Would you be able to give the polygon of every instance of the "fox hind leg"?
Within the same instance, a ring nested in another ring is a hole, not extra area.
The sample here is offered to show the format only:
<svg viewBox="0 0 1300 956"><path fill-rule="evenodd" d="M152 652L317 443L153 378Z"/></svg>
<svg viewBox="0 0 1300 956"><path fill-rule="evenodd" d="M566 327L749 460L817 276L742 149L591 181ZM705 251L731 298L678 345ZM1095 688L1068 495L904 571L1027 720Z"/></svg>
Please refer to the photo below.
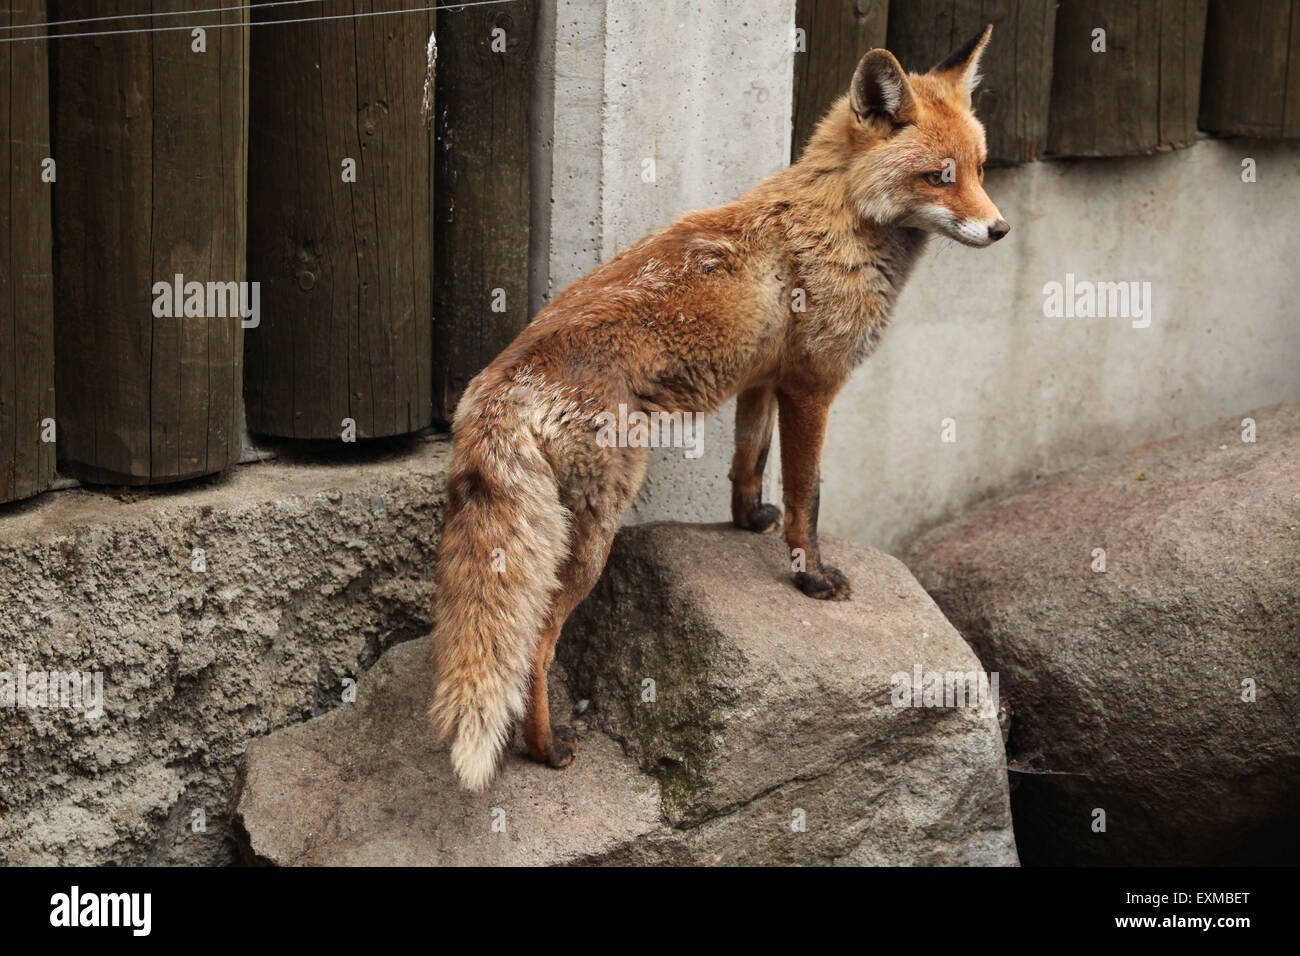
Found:
<svg viewBox="0 0 1300 956"><path fill-rule="evenodd" d="M524 737L529 756L558 770L572 762L579 743L576 733L567 726L551 726L547 676L565 620L590 592L604 569L621 516L639 486L645 467L645 450L641 448L621 449L602 449L598 460L606 466L598 472L599 477L585 479L566 498L572 514L569 556L560 573L561 587L552 602L532 666L531 684L524 722Z"/></svg>
<svg viewBox="0 0 1300 956"><path fill-rule="evenodd" d="M606 536L594 534L590 526L584 528L582 522L575 521L572 531L572 545L569 560L561 572L561 589L555 598L547 618L533 663L527 713L524 722L524 738L530 757L556 768L567 766L572 760L578 745L576 734L566 726L551 727L549 710L548 671L553 659L564 621L591 590L603 569L612 541L612 534Z"/></svg>
<svg viewBox="0 0 1300 956"><path fill-rule="evenodd" d="M735 438L736 447L730 474L732 485L732 519L736 526L760 533L771 531L780 524L782 515L779 507L761 502L761 487L776 416L777 400L771 386L758 386L740 393L737 398Z"/></svg>

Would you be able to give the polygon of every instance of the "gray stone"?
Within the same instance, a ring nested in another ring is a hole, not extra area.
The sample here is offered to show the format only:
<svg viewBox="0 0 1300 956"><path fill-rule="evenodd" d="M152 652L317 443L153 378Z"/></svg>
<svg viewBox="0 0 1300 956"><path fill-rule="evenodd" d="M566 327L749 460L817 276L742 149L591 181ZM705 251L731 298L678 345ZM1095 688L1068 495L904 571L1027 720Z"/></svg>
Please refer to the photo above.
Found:
<svg viewBox="0 0 1300 956"><path fill-rule="evenodd" d="M824 557L846 573L855 587L851 602L818 602L794 589L785 547L778 536L757 535L724 525L657 523L621 530L602 579L568 624L558 649L574 696L589 699L592 724L617 737L645 771L661 781L664 818L686 837L693 859L731 863L1014 864L1016 857L1010 823L1003 747L996 716L968 707L895 707L890 696L895 673L981 671L981 664L902 564L882 552L828 535L821 540ZM797 814L807 820L805 832L792 829ZM652 680L654 702L645 699Z"/></svg>
<svg viewBox="0 0 1300 956"><path fill-rule="evenodd" d="M391 648L359 684L357 703L249 744L235 816L253 860L281 865L557 865L599 862L634 841L667 830L659 821L657 787L624 756L616 743L600 734L586 735L579 758L562 773L512 752L492 789L474 795L456 788L444 748L436 746L426 715L432 684L428 638Z"/></svg>
<svg viewBox="0 0 1300 956"><path fill-rule="evenodd" d="M345 678L357 676L393 644L426 634L431 624L433 558L444 498L445 442L394 443L378 460L284 460L239 467L220 479L150 492L60 491L3 510L0 528L0 672L17 668L103 673L104 716L90 721L74 710L0 707L0 862L11 864L228 863L236 858L227 820L234 776L248 740L338 706ZM194 548L205 549L206 572L191 571ZM195 811L203 811L205 830L194 832Z"/></svg>
<svg viewBox="0 0 1300 956"><path fill-rule="evenodd" d="M583 737L576 761L564 772L542 767L513 752L489 792L475 796L456 789L444 748L434 746L424 713L432 689L425 639L391 649L360 683L358 703L251 744L236 812L251 857L276 864L868 863L875 864L1015 864L1004 760L997 719L966 708L894 708L890 677L919 663L927 670L979 670L974 656L901 564L878 552L830 538L823 548L855 580L860 597L850 603L821 603L805 598L789 584L780 540L718 526L659 524L621 530L603 579L566 630L552 685L552 720L577 724ZM654 702L643 701L644 679L655 680ZM590 703L576 719L572 699Z"/></svg>
<svg viewBox="0 0 1300 956"><path fill-rule="evenodd" d="M998 671L1011 711L1012 800L1020 851L1025 863L1196 864L1291 862L1300 856L1300 550L1300 402L1272 407L1104 458L988 502L919 539L906 561L989 667ZM1256 421L1256 442L1242 441L1244 416ZM1243 681L1254 681L1258 699L1243 701ZM1105 549L1106 572L1093 571L1097 548ZM1092 830L1096 810L1105 810L1105 833Z"/></svg>

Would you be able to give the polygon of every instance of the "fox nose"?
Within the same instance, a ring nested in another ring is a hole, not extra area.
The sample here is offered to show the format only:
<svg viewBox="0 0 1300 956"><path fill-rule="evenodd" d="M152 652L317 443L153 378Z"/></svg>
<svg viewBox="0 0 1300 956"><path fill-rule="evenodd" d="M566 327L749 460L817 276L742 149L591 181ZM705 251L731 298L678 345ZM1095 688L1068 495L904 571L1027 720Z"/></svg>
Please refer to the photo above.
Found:
<svg viewBox="0 0 1300 956"><path fill-rule="evenodd" d="M991 241L998 241L1010 232L1010 225L1004 219L999 219L988 227L988 236Z"/></svg>

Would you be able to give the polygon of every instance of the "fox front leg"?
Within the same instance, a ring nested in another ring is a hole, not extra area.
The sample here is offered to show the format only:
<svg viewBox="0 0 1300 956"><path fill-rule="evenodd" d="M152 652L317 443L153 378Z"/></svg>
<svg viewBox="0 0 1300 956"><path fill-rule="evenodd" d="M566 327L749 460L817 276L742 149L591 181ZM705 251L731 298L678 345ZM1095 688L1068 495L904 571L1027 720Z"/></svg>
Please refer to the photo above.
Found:
<svg viewBox="0 0 1300 956"><path fill-rule="evenodd" d="M795 585L809 597L826 600L847 600L851 595L851 587L845 575L836 568L822 564L817 537L819 497L820 459L832 395L806 394L790 394L783 392L778 395L781 444L781 455L785 502L785 536L790 549Z"/></svg>

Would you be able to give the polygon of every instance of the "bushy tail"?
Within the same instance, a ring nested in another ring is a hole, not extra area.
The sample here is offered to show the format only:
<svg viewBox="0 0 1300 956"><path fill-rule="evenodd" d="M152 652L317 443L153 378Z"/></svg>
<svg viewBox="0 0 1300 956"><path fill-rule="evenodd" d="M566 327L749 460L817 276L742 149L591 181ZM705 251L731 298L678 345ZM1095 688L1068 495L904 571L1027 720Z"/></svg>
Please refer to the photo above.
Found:
<svg viewBox="0 0 1300 956"><path fill-rule="evenodd" d="M530 681L530 670L549 608L559 585L558 573L568 548L568 514L560 503L554 474L519 407L500 402L483 402L470 409L468 394L457 415L456 443L448 479L448 499L436 566L436 622L432 656L437 683L429 715L439 736L451 740L451 763L463 787L480 792L490 783L514 720L523 714Z"/></svg>

